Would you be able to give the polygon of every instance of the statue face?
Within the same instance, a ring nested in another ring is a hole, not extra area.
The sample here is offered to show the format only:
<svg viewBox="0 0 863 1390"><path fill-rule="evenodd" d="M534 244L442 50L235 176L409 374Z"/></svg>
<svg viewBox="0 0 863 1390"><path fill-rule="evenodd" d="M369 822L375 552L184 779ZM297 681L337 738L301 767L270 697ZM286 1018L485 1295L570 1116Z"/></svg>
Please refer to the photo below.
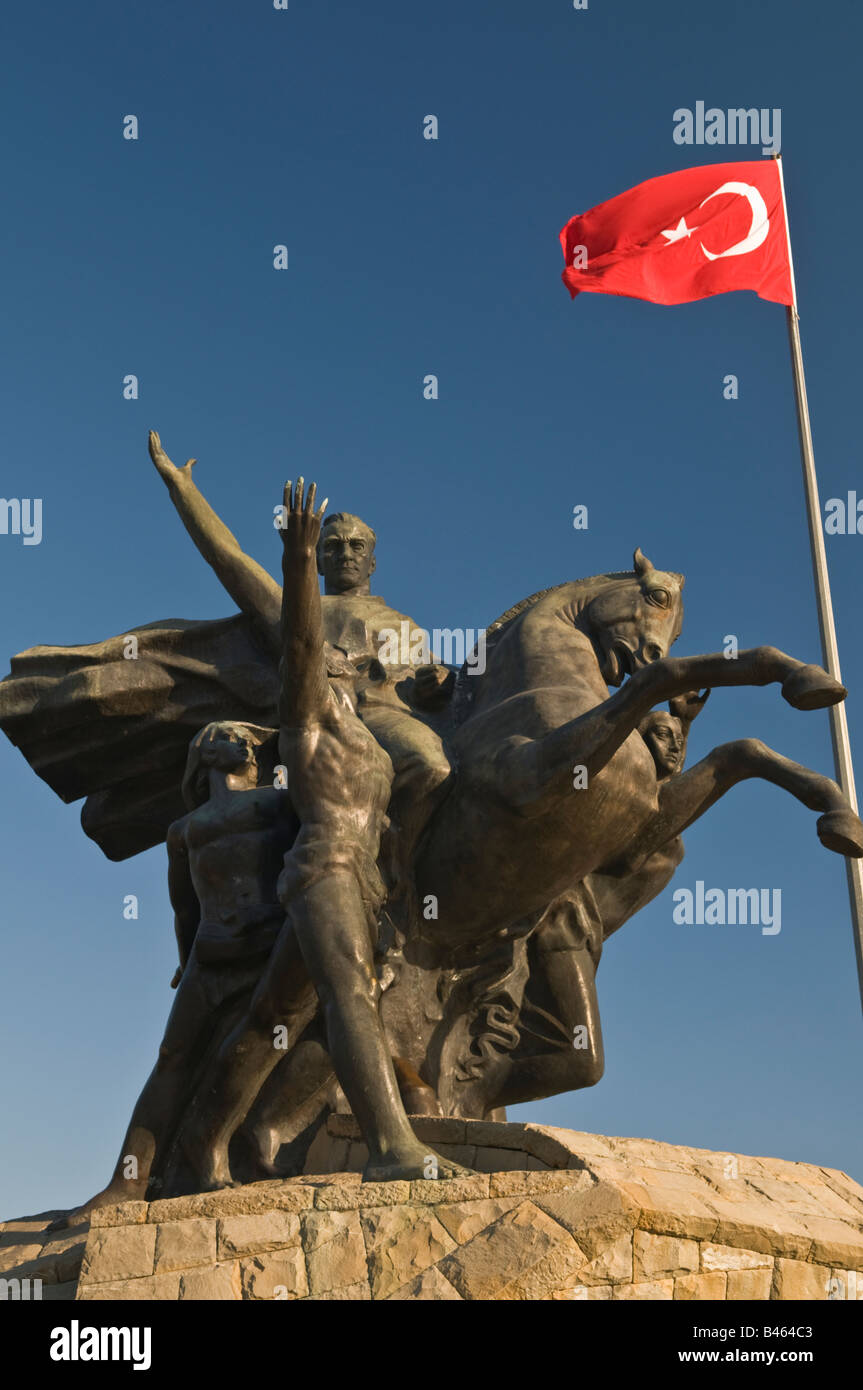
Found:
<svg viewBox="0 0 863 1390"><path fill-rule="evenodd" d="M678 771L683 759L684 741L680 722L672 714L658 713L651 716L647 725L642 731L642 735L653 757L658 774L662 777L669 776Z"/></svg>
<svg viewBox="0 0 863 1390"><path fill-rule="evenodd" d="M368 532L354 522L337 520L324 528L318 546L317 556L319 572L324 576L326 594L348 594L355 591L367 594L370 576L375 568L374 546Z"/></svg>
<svg viewBox="0 0 863 1390"><path fill-rule="evenodd" d="M235 773L245 769L250 772L256 765L253 742L239 729L230 725L222 725L211 739L210 750L213 765L226 773Z"/></svg>

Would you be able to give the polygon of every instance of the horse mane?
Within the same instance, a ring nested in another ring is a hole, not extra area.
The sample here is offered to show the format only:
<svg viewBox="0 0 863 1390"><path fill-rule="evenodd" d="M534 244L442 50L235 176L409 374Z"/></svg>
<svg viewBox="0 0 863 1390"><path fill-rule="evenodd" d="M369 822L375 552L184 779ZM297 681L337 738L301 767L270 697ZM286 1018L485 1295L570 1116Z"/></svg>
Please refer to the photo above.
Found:
<svg viewBox="0 0 863 1390"><path fill-rule="evenodd" d="M493 622L486 631L487 639L514 620L540 600L550 594L573 584L584 584L599 580L607 580L630 579L635 577L635 572L631 570L619 572L606 572L572 581L565 581L537 592L519 601Z"/></svg>
<svg viewBox="0 0 863 1390"><path fill-rule="evenodd" d="M486 630L486 654L495 647L508 627L543 598L558 591L576 584L587 584L597 580L612 581L636 578L634 569L629 571L605 572L575 580L564 581L537 592L519 601L493 622ZM457 673L451 705L454 723L458 725L467 717L472 697L472 686L467 674L468 666L466 660Z"/></svg>

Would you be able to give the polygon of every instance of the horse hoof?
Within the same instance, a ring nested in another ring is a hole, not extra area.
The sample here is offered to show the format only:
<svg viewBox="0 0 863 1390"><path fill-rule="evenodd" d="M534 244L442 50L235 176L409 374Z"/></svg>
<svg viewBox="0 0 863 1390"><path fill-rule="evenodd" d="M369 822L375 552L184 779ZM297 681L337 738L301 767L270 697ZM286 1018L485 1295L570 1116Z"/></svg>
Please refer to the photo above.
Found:
<svg viewBox="0 0 863 1390"><path fill-rule="evenodd" d="M797 669L790 674L784 681L781 688L782 697L796 709L808 711L824 708L840 703L847 695L847 689L819 666L810 664Z"/></svg>
<svg viewBox="0 0 863 1390"><path fill-rule="evenodd" d="M827 812L820 817L817 823L817 833L824 847L847 857L858 858L863 857L863 823L855 813L849 809L841 809Z"/></svg>

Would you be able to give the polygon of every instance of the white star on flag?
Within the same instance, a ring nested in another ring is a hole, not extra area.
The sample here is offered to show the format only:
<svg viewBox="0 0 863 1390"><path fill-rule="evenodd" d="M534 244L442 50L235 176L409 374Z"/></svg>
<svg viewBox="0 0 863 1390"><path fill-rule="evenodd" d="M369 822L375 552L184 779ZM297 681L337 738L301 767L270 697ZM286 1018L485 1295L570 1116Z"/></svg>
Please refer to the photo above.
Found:
<svg viewBox="0 0 863 1390"><path fill-rule="evenodd" d="M685 217L681 217L677 227L672 230L663 230L661 234L667 238L668 245L684 237L690 237L695 229L691 229L686 226Z"/></svg>

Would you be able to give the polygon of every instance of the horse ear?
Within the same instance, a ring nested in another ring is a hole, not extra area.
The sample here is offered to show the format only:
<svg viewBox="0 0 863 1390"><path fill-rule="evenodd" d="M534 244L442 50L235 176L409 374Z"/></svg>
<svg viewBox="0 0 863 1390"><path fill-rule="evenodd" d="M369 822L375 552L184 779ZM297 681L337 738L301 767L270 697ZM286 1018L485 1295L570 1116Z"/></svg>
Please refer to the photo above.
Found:
<svg viewBox="0 0 863 1390"><path fill-rule="evenodd" d="M640 548L636 548L633 557L634 567L636 575L642 578L653 569L652 563L645 557Z"/></svg>

